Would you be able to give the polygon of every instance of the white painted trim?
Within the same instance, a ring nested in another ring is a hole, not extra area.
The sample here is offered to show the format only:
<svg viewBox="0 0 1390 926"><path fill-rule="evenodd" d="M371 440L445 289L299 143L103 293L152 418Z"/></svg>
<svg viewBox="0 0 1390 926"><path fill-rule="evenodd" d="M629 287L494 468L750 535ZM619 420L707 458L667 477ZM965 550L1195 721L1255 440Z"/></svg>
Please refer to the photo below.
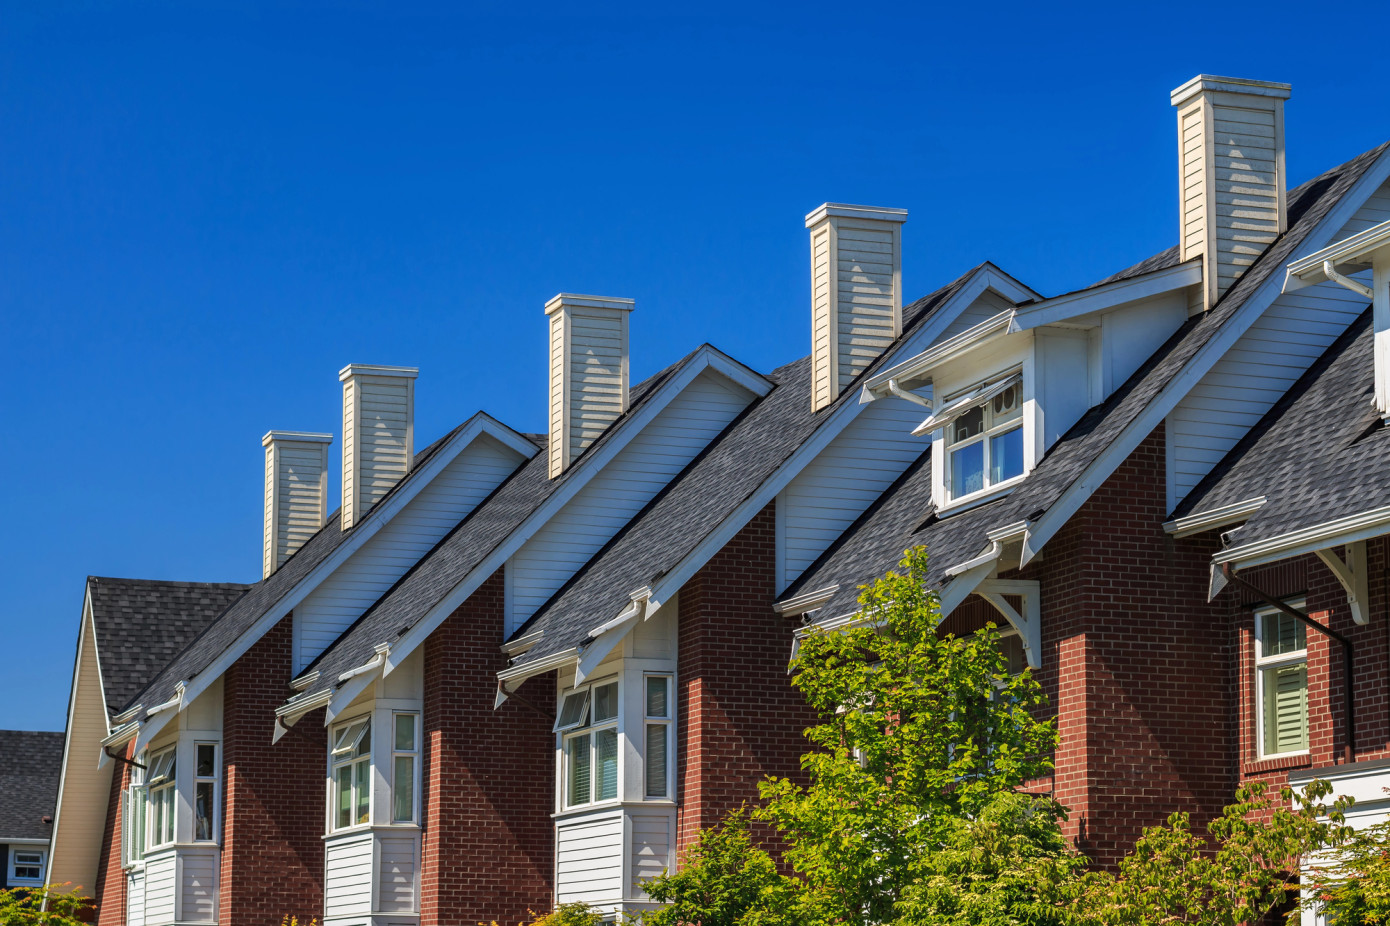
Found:
<svg viewBox="0 0 1390 926"><path fill-rule="evenodd" d="M1332 547L1359 542L1390 532L1390 506L1385 506L1225 550L1213 556L1214 569L1227 562L1244 569Z"/></svg>
<svg viewBox="0 0 1390 926"><path fill-rule="evenodd" d="M774 612L786 616L797 616L821 607L837 593L840 587L838 583L798 595L778 602L773 605Z"/></svg>
<svg viewBox="0 0 1390 926"><path fill-rule="evenodd" d="M341 382L355 375L361 375L379 377L394 377L412 379L418 378L419 368L414 367L368 364L349 364L340 370L339 378Z"/></svg>
<svg viewBox="0 0 1390 926"><path fill-rule="evenodd" d="M1200 258L1195 258L1175 266L1049 299L1036 304L1020 307L1014 312L1013 331L1021 331L1111 309L1129 303L1187 288L1202 282L1202 267Z"/></svg>
<svg viewBox="0 0 1390 926"><path fill-rule="evenodd" d="M1267 497L1262 495L1201 512L1191 514L1163 522L1163 530L1177 539L1183 538L1212 529L1240 523L1246 520L1266 503Z"/></svg>
<svg viewBox="0 0 1390 926"><path fill-rule="evenodd" d="M1041 646L1040 583L1036 581L987 579L977 585L975 592L999 611L1018 632L1022 638L1028 665L1035 669L1041 669ZM1021 616L1005 599L1006 594L1022 597L1024 612Z"/></svg>
<svg viewBox="0 0 1390 926"><path fill-rule="evenodd" d="M335 437L330 433L289 431L281 430L270 430L263 437L261 446L267 446L273 441L282 441L316 443L332 443Z"/></svg>
<svg viewBox="0 0 1390 926"><path fill-rule="evenodd" d="M1345 590L1354 624L1363 625L1369 624L1369 587L1367 571L1367 556L1365 540L1346 544L1346 560L1341 559L1330 549L1316 550L1315 554L1333 573Z"/></svg>
<svg viewBox="0 0 1390 926"><path fill-rule="evenodd" d="M1203 74L1199 74L1171 92L1170 99L1173 106L1179 106L1198 94L1209 91L1271 97L1278 99L1288 99L1291 93L1291 84L1249 79L1221 77Z"/></svg>
<svg viewBox="0 0 1390 926"><path fill-rule="evenodd" d="M904 223L909 215L906 209L887 207L878 207L826 202L805 216L805 227L809 228L828 217L838 217Z"/></svg>
<svg viewBox="0 0 1390 926"><path fill-rule="evenodd" d="M891 394L890 381L900 388L913 388L931 381L931 373L941 366L957 359L1009 333L1015 310L1011 309L1000 313L935 346L872 377L865 384L861 392L860 405Z"/></svg>
<svg viewBox="0 0 1390 926"><path fill-rule="evenodd" d="M1390 221L1386 221L1287 265L1283 292L1287 293L1323 282L1328 279L1324 269L1325 262L1336 264L1358 263L1381 248L1390 247ZM1370 262L1357 269L1370 269Z"/></svg>

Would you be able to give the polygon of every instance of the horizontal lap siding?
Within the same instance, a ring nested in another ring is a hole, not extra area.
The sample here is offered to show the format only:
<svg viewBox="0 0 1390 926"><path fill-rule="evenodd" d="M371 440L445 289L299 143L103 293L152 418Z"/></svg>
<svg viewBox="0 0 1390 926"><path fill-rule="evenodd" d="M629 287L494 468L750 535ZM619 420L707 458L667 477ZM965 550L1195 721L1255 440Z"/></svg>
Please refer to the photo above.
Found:
<svg viewBox="0 0 1390 926"><path fill-rule="evenodd" d="M182 887L182 901L179 922L184 923L212 923L217 921L217 894L218 858L216 849L181 850Z"/></svg>
<svg viewBox="0 0 1390 926"><path fill-rule="evenodd" d="M145 872L141 869L130 870L127 876L126 906L127 926L141 926L145 921Z"/></svg>
<svg viewBox="0 0 1390 926"><path fill-rule="evenodd" d="M617 901L622 898L623 888L622 879L623 859L622 820L619 815L600 820L559 824L557 831L556 899L558 903L586 902L591 904Z"/></svg>
<svg viewBox="0 0 1390 926"><path fill-rule="evenodd" d="M787 486L780 500L782 565L780 591L801 575L917 457L931 446L929 437L913 437L910 432L927 416L927 410L902 400L890 399L868 404L856 419Z"/></svg>
<svg viewBox="0 0 1390 926"><path fill-rule="evenodd" d="M977 325L1002 312L1013 308L1013 304L998 294L987 290L974 300L970 306L962 311L943 331L937 341L942 341L959 334Z"/></svg>
<svg viewBox="0 0 1390 926"><path fill-rule="evenodd" d="M830 266L831 246L831 230L828 225L813 234L811 243L812 257L812 331L814 366L814 401L817 408L823 407L833 401L838 391L833 384L834 366L831 348L831 333L833 309L833 301L831 295L832 275Z"/></svg>
<svg viewBox="0 0 1390 926"><path fill-rule="evenodd" d="M551 597L570 576L585 563L747 406L750 397L714 374L706 373L696 378L511 558L507 565L509 593L507 634L512 632Z"/></svg>
<svg viewBox="0 0 1390 926"><path fill-rule="evenodd" d="M520 464L521 456L485 434L474 441L395 516L294 609L297 648L295 672L301 670L313 660Z"/></svg>
<svg viewBox="0 0 1390 926"><path fill-rule="evenodd" d="M1213 206L1215 215L1206 233L1215 240L1220 291L1224 293L1279 234L1278 194L1280 181L1277 161L1275 112L1271 109L1249 109L1218 104L1213 113L1212 181L1217 193L1233 194L1225 197L1218 195Z"/></svg>
<svg viewBox="0 0 1390 926"><path fill-rule="evenodd" d="M563 311L553 313L550 318L549 371L549 423L548 468L552 477L564 469L564 448L566 438L564 424L564 389L565 331L566 315Z"/></svg>
<svg viewBox="0 0 1390 926"><path fill-rule="evenodd" d="M379 850L380 862L378 911L385 913L397 913L414 912L417 908L416 903L419 866L419 840L415 834L398 835L385 834L379 837Z"/></svg>
<svg viewBox="0 0 1390 926"><path fill-rule="evenodd" d="M369 832L350 837L329 841L325 848L324 911L326 917L371 912L372 900L372 837Z"/></svg>
<svg viewBox="0 0 1390 926"><path fill-rule="evenodd" d="M836 228L838 320L832 331L838 339L837 360L838 382L836 392L841 391L891 344L898 332L898 324L894 276L896 227L864 227L841 219Z"/></svg>
<svg viewBox="0 0 1390 926"><path fill-rule="evenodd" d="M630 818L631 838L631 874L633 882L632 898L639 900L649 899L640 886L646 881L661 875L673 864L672 851L674 843L674 817L670 814L644 814L635 811Z"/></svg>
<svg viewBox="0 0 1390 926"><path fill-rule="evenodd" d="M144 906L146 926L159 926L173 923L175 919L176 877L176 859L173 852L146 861L145 876L145 901Z"/></svg>

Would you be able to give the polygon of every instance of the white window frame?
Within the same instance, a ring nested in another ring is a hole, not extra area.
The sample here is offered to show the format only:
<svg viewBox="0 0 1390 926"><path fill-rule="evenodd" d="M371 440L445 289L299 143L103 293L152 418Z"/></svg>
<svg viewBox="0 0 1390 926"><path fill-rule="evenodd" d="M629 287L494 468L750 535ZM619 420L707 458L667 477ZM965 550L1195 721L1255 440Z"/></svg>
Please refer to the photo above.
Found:
<svg viewBox="0 0 1390 926"><path fill-rule="evenodd" d="M1310 745L1310 719L1308 705L1308 685L1309 681L1307 639L1308 628L1294 618L1304 632L1304 648L1293 652L1271 656L1263 656L1263 621L1270 616L1283 616L1283 612L1275 608L1267 607L1258 609L1254 612L1253 639L1254 703L1256 744L1256 754L1260 760L1307 755L1310 750L1307 745L1302 749L1278 753L1265 752L1265 738L1266 730L1264 676L1266 670L1288 666L1302 664L1305 670L1304 742ZM1289 603L1292 608L1302 611L1306 604L1300 600Z"/></svg>
<svg viewBox="0 0 1390 926"><path fill-rule="evenodd" d="M18 845L11 845L9 849L7 877L10 885L15 886L42 886L45 880L47 852L42 846ZM18 867L23 864L27 867L34 863L28 862L21 863L18 858L19 853L36 853L38 857L39 876L35 878L21 877L17 874Z"/></svg>
<svg viewBox="0 0 1390 926"><path fill-rule="evenodd" d="M563 811L609 806L620 803L623 797L623 737L621 728L623 685L622 679L620 675L606 678L561 692L554 730L557 735L559 751L559 805ZM580 737L588 737L589 765L589 800L570 802L570 743ZM615 795L611 798L597 798L598 781L598 732L614 730L615 742ZM599 722L592 722L593 691L610 685L615 686L614 715ZM566 699L582 695L585 701L579 721L562 724Z"/></svg>
<svg viewBox="0 0 1390 926"><path fill-rule="evenodd" d="M643 723L642 728L642 761L643 799L649 801L672 801L674 792L675 716L675 680L673 674L664 672L644 672L642 678ZM650 728L661 725L665 730L665 780L662 794L653 794L648 775L650 769L651 749ZM659 717L648 713L648 684L653 679L664 680L666 687L666 715Z"/></svg>
<svg viewBox="0 0 1390 926"><path fill-rule="evenodd" d="M122 793L122 832L121 847L123 868L130 868L143 863L146 847L149 803L144 784L145 769L141 765L148 767L148 758L142 754L130 768L130 779L126 788Z"/></svg>
<svg viewBox="0 0 1390 926"><path fill-rule="evenodd" d="M214 741L203 740L194 742L193 757L193 791L191 795L190 805L193 821L191 836L193 842L206 843L217 843L220 830L220 744ZM210 784L212 792L210 805L209 836L200 839L197 832L198 820L198 791L201 784ZM200 752L205 746L213 749L213 773L209 776L199 775Z"/></svg>
<svg viewBox="0 0 1390 926"><path fill-rule="evenodd" d="M420 760L422 731L421 724L421 711L392 711L390 735L391 760L390 771L391 784L390 793L391 823L399 825L418 824L420 817L419 809L421 764ZM409 819L399 819L396 814L396 792L399 785L398 776L398 759L411 759L411 807ZM398 748L397 727L401 717L411 717L414 726L413 749L406 750Z"/></svg>
<svg viewBox="0 0 1390 926"><path fill-rule="evenodd" d="M1015 368L958 391L943 402L943 411L950 411L952 404L978 391L982 400L964 406L939 428L942 444L942 490L944 499L950 506L982 497L1010 486L1024 478L1028 472L1028 432L1026 427L1027 397L1022 368ZM1020 473L995 482L990 481L992 439L1018 429L1023 447ZM981 444L982 467L980 488L960 495L954 493L954 477L952 459L954 453L976 443ZM1017 391L1017 415L1000 424L992 424L993 401L997 394L992 387L1009 382ZM952 431L958 420L976 408L982 408L983 419L980 433L959 441L952 441Z"/></svg>
<svg viewBox="0 0 1390 926"><path fill-rule="evenodd" d="M148 797L146 804L146 852L172 845L177 841L178 792L177 783L177 747L173 745L152 754L147 766L147 781L145 786ZM163 818L168 837L163 839L164 833L155 825L160 816L157 812L162 804L167 812Z"/></svg>
<svg viewBox="0 0 1390 926"><path fill-rule="evenodd" d="M374 777L372 739L374 734L371 714L357 716L334 725L330 728L328 762L328 833L339 833L372 826L373 818L373 781ZM338 822L338 801L339 797L338 774L343 767L350 769L350 822L341 826ZM357 768L363 762L366 766L366 794L367 820L357 821L357 808L362 807L363 797L360 789L362 785ZM359 725L360 729L340 746L336 745L341 735L346 735ZM355 754L364 744L366 753Z"/></svg>

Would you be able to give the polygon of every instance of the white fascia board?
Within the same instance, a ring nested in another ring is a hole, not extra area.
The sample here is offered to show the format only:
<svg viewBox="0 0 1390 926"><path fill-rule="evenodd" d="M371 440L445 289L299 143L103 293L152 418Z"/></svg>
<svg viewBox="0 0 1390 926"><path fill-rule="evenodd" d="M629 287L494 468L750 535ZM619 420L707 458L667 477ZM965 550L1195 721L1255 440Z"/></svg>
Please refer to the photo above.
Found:
<svg viewBox="0 0 1390 926"><path fill-rule="evenodd" d="M541 451L523 436L486 413L478 412L418 470L406 474L399 489L376 505L356 527L351 536L320 563L203 670L185 682L180 709L193 701L228 670L237 659L346 561L424 489L480 435L487 434L518 453L526 461ZM142 744L149 740L142 730ZM334 529L331 524L324 529Z"/></svg>
<svg viewBox="0 0 1390 926"><path fill-rule="evenodd" d="M1233 567L1246 568L1261 565L1329 548L1358 542L1390 533L1390 505L1330 521L1262 540L1229 548L1213 556L1214 568L1229 562Z"/></svg>
<svg viewBox="0 0 1390 926"><path fill-rule="evenodd" d="M1288 264L1283 292L1290 292L1327 281L1328 277L1324 271L1324 262L1331 261L1333 265L1356 265L1345 268L1351 272L1369 269L1375 252L1390 246L1390 221L1387 221Z"/></svg>
<svg viewBox="0 0 1390 926"><path fill-rule="evenodd" d="M1107 311L1127 304L1189 287L1201 283L1202 273L1201 260L1193 259L1179 265L1123 280L1052 298L1037 304L1016 309L1014 320L1015 330L1025 330Z"/></svg>
<svg viewBox="0 0 1390 926"><path fill-rule="evenodd" d="M385 664L384 674L388 675L488 578L574 497L678 396L704 371L713 370L746 388L756 396L766 395L772 388L771 382L709 345L703 345L690 360L629 418L623 422L609 440L581 456L575 467L568 471L565 484L548 498L478 565L394 644Z"/></svg>
<svg viewBox="0 0 1390 926"><path fill-rule="evenodd" d="M955 360L1011 332L1015 310L1010 309L1000 313L947 340L935 345L922 353L875 375L862 387L860 404L891 395L890 382L901 388L911 389L931 382L931 373L942 365Z"/></svg>
<svg viewBox="0 0 1390 926"><path fill-rule="evenodd" d="M1176 538L1183 538L1212 529L1240 523L1246 520L1266 503L1267 496L1258 496L1208 510L1165 521L1162 526L1165 532Z"/></svg>
<svg viewBox="0 0 1390 926"><path fill-rule="evenodd" d="M817 609L834 596L841 587L837 584L831 585L776 602L773 606L774 612L786 616L798 616Z"/></svg>
<svg viewBox="0 0 1390 926"><path fill-rule="evenodd" d="M1032 527L1022 566L1062 528L1093 493L1167 416L1213 366L1236 342L1282 292L1282 279L1273 272L1238 310L1193 356L1148 405L1086 469ZM1390 152L1384 152L1306 237L1299 251L1311 253L1325 246L1333 234L1344 226L1372 193L1390 177Z"/></svg>

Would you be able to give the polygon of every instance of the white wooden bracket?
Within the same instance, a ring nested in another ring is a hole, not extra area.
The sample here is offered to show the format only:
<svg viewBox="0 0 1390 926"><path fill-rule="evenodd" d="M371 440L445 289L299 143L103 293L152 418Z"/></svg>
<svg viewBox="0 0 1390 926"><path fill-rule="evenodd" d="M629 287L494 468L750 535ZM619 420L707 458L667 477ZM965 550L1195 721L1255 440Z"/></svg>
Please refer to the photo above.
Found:
<svg viewBox="0 0 1390 926"><path fill-rule="evenodd" d="M1354 622L1359 625L1369 624L1369 596L1367 570L1366 545L1364 540L1345 545L1345 561L1330 549L1316 550L1316 555L1334 575L1345 589Z"/></svg>
<svg viewBox="0 0 1390 926"><path fill-rule="evenodd" d="M999 611L1021 636L1028 665L1034 669L1041 669L1040 586L1038 581L987 579L980 582L974 591ZM1016 596L1022 598L1023 610L1022 614L1012 607L1004 596Z"/></svg>

